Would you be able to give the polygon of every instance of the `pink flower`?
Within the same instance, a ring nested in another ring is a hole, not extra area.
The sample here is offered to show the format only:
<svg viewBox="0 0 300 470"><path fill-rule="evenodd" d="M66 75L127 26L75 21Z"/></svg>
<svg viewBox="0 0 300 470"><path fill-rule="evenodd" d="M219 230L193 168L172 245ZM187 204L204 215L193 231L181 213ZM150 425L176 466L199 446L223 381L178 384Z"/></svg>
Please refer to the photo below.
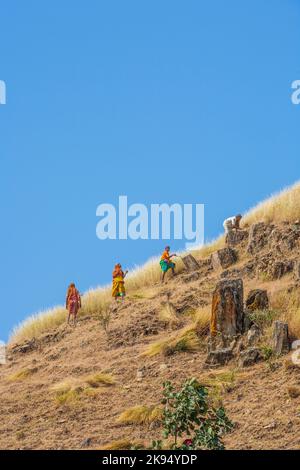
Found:
<svg viewBox="0 0 300 470"><path fill-rule="evenodd" d="M191 447L193 445L193 441L190 439L186 439L183 443L183 445L188 446L186 447Z"/></svg>

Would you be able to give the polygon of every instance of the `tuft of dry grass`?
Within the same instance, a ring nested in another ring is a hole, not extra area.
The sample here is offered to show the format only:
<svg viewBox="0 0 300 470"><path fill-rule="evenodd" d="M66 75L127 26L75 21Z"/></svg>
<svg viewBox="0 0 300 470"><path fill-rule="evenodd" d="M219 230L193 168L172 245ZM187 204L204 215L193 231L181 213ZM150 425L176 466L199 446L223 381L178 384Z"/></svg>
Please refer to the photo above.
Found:
<svg viewBox="0 0 300 470"><path fill-rule="evenodd" d="M105 373L97 373L99 374L92 375L85 378L85 382L90 386L93 388L97 388L100 386L110 386L115 384L115 380L113 376L109 374Z"/></svg>
<svg viewBox="0 0 300 470"><path fill-rule="evenodd" d="M142 354L142 356L152 357L162 353L165 356L169 356L176 353L181 352L194 352L198 351L201 347L201 343L199 338L195 330L195 325L188 326L167 337L153 343L148 346L146 350Z"/></svg>
<svg viewBox="0 0 300 470"><path fill-rule="evenodd" d="M50 390L54 393L54 398L55 402L59 405L69 404L73 404L77 402L82 396L94 396L101 387L105 387L114 385L115 381L113 377L109 374L101 373L90 375L90 376L79 378L69 378L52 386Z"/></svg>
<svg viewBox="0 0 300 470"><path fill-rule="evenodd" d="M230 393L235 386L238 380L239 373L237 369L219 369L221 370L211 371L203 375L200 380L203 385L210 389L210 394L213 401L218 403L222 401L222 396L226 393Z"/></svg>
<svg viewBox="0 0 300 470"><path fill-rule="evenodd" d="M196 309L198 310L192 312L193 323L177 331L171 335L149 345L142 355L150 357L160 354L167 356L180 352L195 352L200 350L202 345L202 338L208 334L209 330L211 312L209 306ZM173 316L171 312L169 316Z"/></svg>
<svg viewBox="0 0 300 470"><path fill-rule="evenodd" d="M82 392L83 392L83 388L81 385L79 380L74 379L70 378L58 383L51 387L51 391L54 392L54 398L55 402L59 405L69 404L73 404L78 401Z"/></svg>
<svg viewBox="0 0 300 470"><path fill-rule="evenodd" d="M154 422L159 422L162 417L162 409L159 407L154 405L150 406L140 405L141 406L136 406L124 411L117 419L117 423L122 424L150 424Z"/></svg>
<svg viewBox="0 0 300 470"><path fill-rule="evenodd" d="M202 307L197 309L193 314L194 324L193 326L195 330L198 337L202 337L207 335L209 332L210 327L211 311L211 307L209 306L205 306L207 307Z"/></svg>
<svg viewBox="0 0 300 470"><path fill-rule="evenodd" d="M36 372L36 369L24 368L15 373L8 376L7 379L8 381L12 382L21 381L26 379L33 375L34 372Z"/></svg>
<svg viewBox="0 0 300 470"><path fill-rule="evenodd" d="M164 322L172 328L178 328L182 323L182 321L177 314L176 310L175 309L171 304L167 303L167 304L163 306L159 312L158 316L160 321Z"/></svg>

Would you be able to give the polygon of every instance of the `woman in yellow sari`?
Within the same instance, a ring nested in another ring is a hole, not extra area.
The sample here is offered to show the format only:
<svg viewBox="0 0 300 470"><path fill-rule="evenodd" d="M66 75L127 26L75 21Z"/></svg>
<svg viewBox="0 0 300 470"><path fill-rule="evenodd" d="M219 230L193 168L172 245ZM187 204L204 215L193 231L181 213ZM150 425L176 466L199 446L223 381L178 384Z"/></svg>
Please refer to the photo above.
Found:
<svg viewBox="0 0 300 470"><path fill-rule="evenodd" d="M124 274L121 264L116 264L112 275L113 279L112 290L112 297L114 297L116 301L117 301L119 297L123 300L124 300L125 294L125 287L124 280L128 272L127 270Z"/></svg>

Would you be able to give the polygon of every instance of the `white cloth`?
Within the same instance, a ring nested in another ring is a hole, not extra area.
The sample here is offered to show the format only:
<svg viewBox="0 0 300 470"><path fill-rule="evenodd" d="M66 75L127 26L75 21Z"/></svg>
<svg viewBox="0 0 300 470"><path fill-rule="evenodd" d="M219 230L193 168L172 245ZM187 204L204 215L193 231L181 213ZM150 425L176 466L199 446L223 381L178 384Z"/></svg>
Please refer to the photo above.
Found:
<svg viewBox="0 0 300 470"><path fill-rule="evenodd" d="M224 229L226 234L235 226L236 222L236 217L234 216L235 217L230 217L225 220L223 224Z"/></svg>

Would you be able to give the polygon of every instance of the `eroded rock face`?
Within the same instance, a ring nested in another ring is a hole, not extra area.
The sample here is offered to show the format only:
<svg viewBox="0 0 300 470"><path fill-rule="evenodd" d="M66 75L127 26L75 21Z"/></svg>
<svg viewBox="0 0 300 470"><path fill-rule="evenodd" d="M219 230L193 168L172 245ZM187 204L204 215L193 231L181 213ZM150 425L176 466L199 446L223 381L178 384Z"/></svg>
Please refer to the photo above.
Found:
<svg viewBox="0 0 300 470"><path fill-rule="evenodd" d="M232 230L232 231L228 233L227 237L228 245L231 246L236 246L248 239L249 234L247 230L240 230L236 231Z"/></svg>
<svg viewBox="0 0 300 470"><path fill-rule="evenodd" d="M269 236L272 231L274 227L268 225L263 222L258 222L260 223L253 224L250 229L249 234L249 239L248 243L247 252L253 255L261 251L268 243Z"/></svg>
<svg viewBox="0 0 300 470"><path fill-rule="evenodd" d="M209 352L205 362L206 365L214 366L220 365L224 365L228 363L233 357L233 352L231 348L223 348L225 349L220 349L214 350Z"/></svg>
<svg viewBox="0 0 300 470"><path fill-rule="evenodd" d="M237 262L237 255L236 251L231 248L225 248L220 250L219 250L212 254L211 259L212 265L214 269L225 269Z"/></svg>
<svg viewBox="0 0 300 470"><path fill-rule="evenodd" d="M243 283L242 279L235 279L231 280L223 280L218 283L213 294L211 322L211 335L214 336L220 334L229 337L236 336L243 333L244 329L244 319L243 296Z"/></svg>
<svg viewBox="0 0 300 470"><path fill-rule="evenodd" d="M290 350L290 341L289 337L288 324L281 321L275 321L274 323L273 340L273 349L275 353L279 355L288 353Z"/></svg>
<svg viewBox="0 0 300 470"><path fill-rule="evenodd" d="M182 260L186 268L189 272L192 272L198 270L200 267L199 263L196 260L191 254L190 254L183 257L182 256Z"/></svg>
<svg viewBox="0 0 300 470"><path fill-rule="evenodd" d="M261 332L258 326L256 325L252 325L247 334L247 341L249 346L253 346L259 341L261 334Z"/></svg>
<svg viewBox="0 0 300 470"><path fill-rule="evenodd" d="M292 261L288 261L284 262L280 261L276 261L275 263L271 265L268 272L269 276L270 279L274 280L282 278L284 275L292 271L294 266Z"/></svg>
<svg viewBox="0 0 300 470"><path fill-rule="evenodd" d="M256 289L255 290L251 290L248 295L246 302L246 306L247 310L251 311L260 310L267 310L269 307L269 302L268 295L266 290Z"/></svg>

